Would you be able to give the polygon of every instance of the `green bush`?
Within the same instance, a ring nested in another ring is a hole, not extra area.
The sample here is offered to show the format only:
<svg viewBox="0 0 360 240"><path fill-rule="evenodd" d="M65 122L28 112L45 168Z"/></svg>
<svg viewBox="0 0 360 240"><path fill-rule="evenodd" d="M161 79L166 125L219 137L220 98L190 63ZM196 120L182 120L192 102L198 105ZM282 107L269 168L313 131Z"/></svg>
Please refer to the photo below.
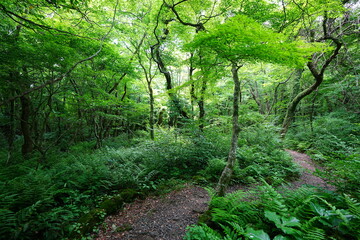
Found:
<svg viewBox="0 0 360 240"><path fill-rule="evenodd" d="M209 160L205 169L198 172L208 180L211 181L217 181L221 174L223 170L226 165L226 161L223 159L218 158L214 158Z"/></svg>

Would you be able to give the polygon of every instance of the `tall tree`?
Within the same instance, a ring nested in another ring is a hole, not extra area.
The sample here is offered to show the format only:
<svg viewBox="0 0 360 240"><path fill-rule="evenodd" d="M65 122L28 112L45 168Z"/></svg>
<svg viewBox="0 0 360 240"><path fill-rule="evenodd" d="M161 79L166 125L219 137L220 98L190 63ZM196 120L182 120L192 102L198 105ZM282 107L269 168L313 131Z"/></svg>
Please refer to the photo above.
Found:
<svg viewBox="0 0 360 240"><path fill-rule="evenodd" d="M230 19L225 23L216 27L207 33L203 33L196 36L192 46L197 48L208 49L231 64L231 71L234 84L232 126L232 133L231 144L227 160L227 164L224 169L217 185L217 194L221 196L225 194L226 189L231 179L236 160L236 155L238 142L239 128L238 122L240 85L238 73L239 68L242 66L239 62L250 62L259 60L261 61L277 63L292 66L296 66L300 67L305 63L307 59L317 48L300 40L294 41L288 41L284 35L276 33L271 30L266 28L248 17L242 15L238 15Z"/></svg>

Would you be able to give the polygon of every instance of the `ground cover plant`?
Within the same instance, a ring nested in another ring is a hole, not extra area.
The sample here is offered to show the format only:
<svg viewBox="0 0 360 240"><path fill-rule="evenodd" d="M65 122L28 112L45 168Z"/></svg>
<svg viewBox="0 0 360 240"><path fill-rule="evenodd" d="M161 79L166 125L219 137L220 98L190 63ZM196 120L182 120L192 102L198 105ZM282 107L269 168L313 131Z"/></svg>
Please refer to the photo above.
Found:
<svg viewBox="0 0 360 240"><path fill-rule="evenodd" d="M359 198L359 66L359 28L360 4L353 0L197 0L45 0L2 0L0 4L0 239L71 239L92 238L106 216L122 210L127 203L151 195L171 194L182 185L198 184L203 187L215 187L216 197L223 197L230 185L248 187L265 183L275 187L305 174L293 162L285 149L306 152L319 164L317 175L336 187L337 195L306 195L327 214L342 217L324 221L346 222L336 226L339 236L353 237L351 212ZM280 231L276 232L251 226L260 235L282 238L298 237L306 233L303 226L282 226L287 219L284 212L266 209L262 216ZM319 220L307 228L319 237L326 236L328 230L319 226ZM296 233L284 232L281 227L294 228ZM306 221L292 211L291 216L301 221ZM183 229L175 237L182 238ZM348 205L338 206L340 202Z"/></svg>
<svg viewBox="0 0 360 240"><path fill-rule="evenodd" d="M213 197L210 203L210 207L206 217L202 217L203 222L199 225L193 226L189 228L185 239L256 239L260 240L275 239L356 239L360 236L358 225L360 220L359 216L360 204L353 198L347 195L340 195L334 192L326 191L320 189L303 187L295 191L291 191L280 193L268 184L265 184L252 191L247 192L239 191L229 194L224 197Z"/></svg>
<svg viewBox="0 0 360 240"><path fill-rule="evenodd" d="M359 134L359 126L357 117L358 116L341 111L334 112L324 116L319 116L315 118L313 124L314 128L313 131L308 131L308 122L299 122L298 126L290 131L288 138L285 142L285 145L290 148L299 150L308 153L313 159L317 161L325 167L324 171L319 171L318 174L325 179L336 186L339 191L350 193L359 199L359 191L358 189L360 165L359 158L360 143Z"/></svg>

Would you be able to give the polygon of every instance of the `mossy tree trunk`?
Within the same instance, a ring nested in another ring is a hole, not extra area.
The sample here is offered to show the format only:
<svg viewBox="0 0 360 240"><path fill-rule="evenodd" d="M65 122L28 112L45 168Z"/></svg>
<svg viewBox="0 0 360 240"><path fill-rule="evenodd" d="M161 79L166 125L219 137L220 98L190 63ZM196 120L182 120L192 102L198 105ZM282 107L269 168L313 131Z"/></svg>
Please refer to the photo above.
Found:
<svg viewBox="0 0 360 240"><path fill-rule="evenodd" d="M239 115L239 110L240 88L240 82L238 74L238 71L242 65L239 66L233 61L231 70L234 83L233 104L232 128L232 133L231 144L228 156L227 163L222 173L217 186L216 191L216 195L220 196L224 196L227 188L232 177L234 168L236 161L236 155L238 142L238 138L240 130L238 121Z"/></svg>

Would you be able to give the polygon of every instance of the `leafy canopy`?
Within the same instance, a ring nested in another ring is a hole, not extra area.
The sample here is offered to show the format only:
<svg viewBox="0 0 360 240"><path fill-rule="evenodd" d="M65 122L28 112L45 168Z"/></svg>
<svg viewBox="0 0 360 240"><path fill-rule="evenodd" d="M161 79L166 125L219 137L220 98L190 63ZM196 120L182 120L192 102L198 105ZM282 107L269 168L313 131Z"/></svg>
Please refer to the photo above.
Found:
<svg viewBox="0 0 360 240"><path fill-rule="evenodd" d="M260 61L277 63L294 67L303 67L304 64L309 61L310 57L314 52L326 50L323 44L317 43L307 43L302 40L290 40L283 34L277 33L246 16L242 15L238 15L231 18L226 22L213 28L208 32L204 32L197 35L192 43L187 45L191 49L204 48L214 52L221 57L230 61L237 61L241 60L252 61Z"/></svg>

